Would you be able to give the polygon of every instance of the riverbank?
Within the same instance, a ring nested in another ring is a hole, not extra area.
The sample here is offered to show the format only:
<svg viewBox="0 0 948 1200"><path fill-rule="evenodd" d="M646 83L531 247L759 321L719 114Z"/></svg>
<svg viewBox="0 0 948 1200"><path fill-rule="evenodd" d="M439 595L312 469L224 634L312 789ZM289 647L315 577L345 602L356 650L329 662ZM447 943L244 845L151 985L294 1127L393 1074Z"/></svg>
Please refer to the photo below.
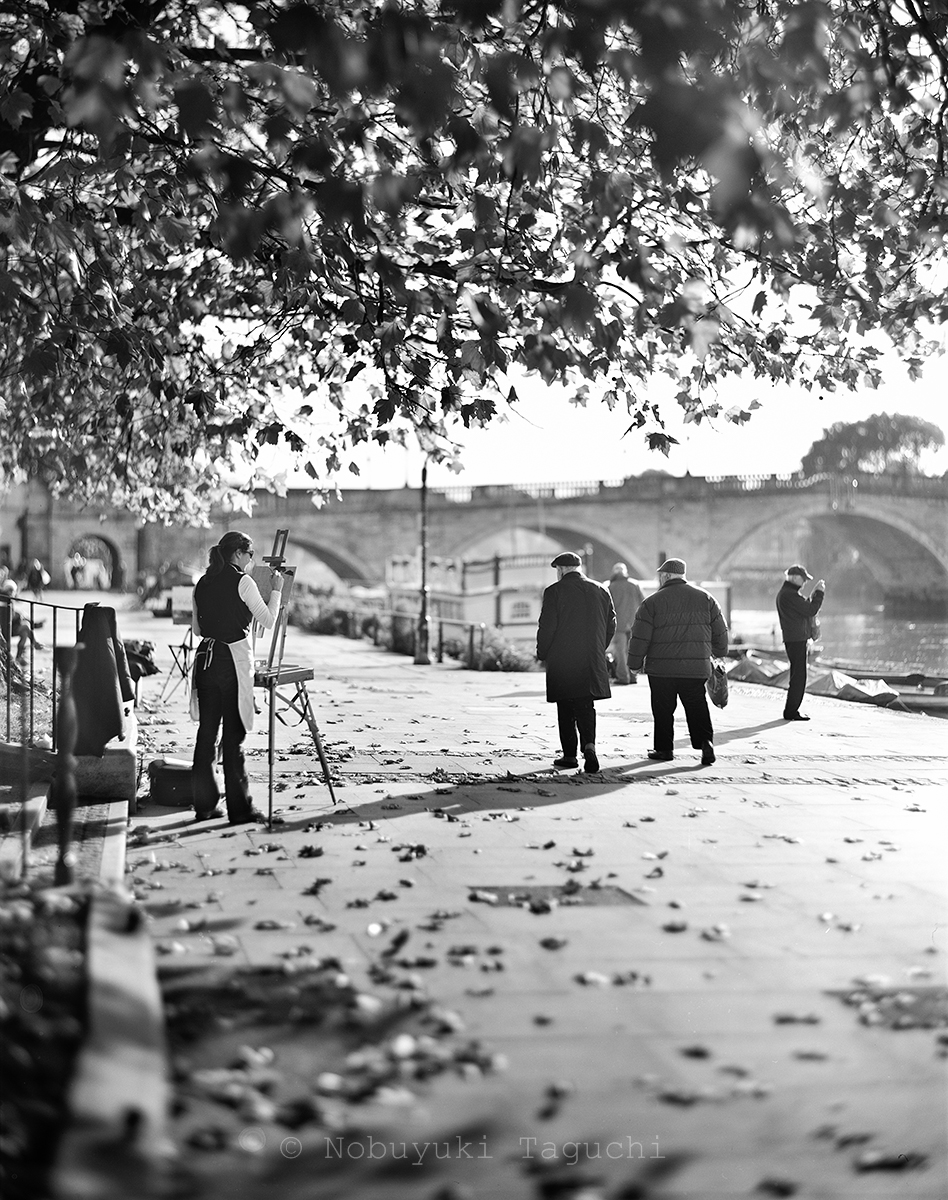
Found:
<svg viewBox="0 0 948 1200"><path fill-rule="evenodd" d="M883 612L855 613L835 612L829 602L820 613L822 656L828 660L850 663L868 671L903 675L917 673L931 677L948 678L948 622L932 620L908 620L886 616ZM783 646L774 608L761 609L734 609L731 616L731 637L739 635L745 643L754 643L766 648L779 650Z"/></svg>

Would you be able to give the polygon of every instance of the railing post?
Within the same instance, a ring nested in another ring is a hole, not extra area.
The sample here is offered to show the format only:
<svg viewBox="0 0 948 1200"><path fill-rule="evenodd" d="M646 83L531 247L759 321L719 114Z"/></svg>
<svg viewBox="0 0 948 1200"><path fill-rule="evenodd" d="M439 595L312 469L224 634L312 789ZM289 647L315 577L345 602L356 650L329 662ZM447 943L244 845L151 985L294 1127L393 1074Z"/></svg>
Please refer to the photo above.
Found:
<svg viewBox="0 0 948 1200"><path fill-rule="evenodd" d="M444 621L439 619L438 624L437 651L437 660L439 663L443 663L444 651Z"/></svg>
<svg viewBox="0 0 948 1200"><path fill-rule="evenodd" d="M81 646L56 648L54 652L55 669L62 679L58 726L59 740L56 768L50 791L50 799L57 816L58 850L54 876L55 886L72 884L74 876L71 855L72 827L77 795L76 790L74 749L78 730L76 709L72 691L72 678Z"/></svg>
<svg viewBox="0 0 948 1200"><path fill-rule="evenodd" d="M6 724L5 741L11 741L12 719L12 696L14 680L13 665L12 626L12 602L4 601L0 606L0 643L4 648L4 656L3 669L5 676L6 693L5 698Z"/></svg>
<svg viewBox="0 0 948 1200"><path fill-rule="evenodd" d="M472 624L468 626L469 632L469 642L468 653L469 669L475 669L475 626Z"/></svg>
<svg viewBox="0 0 948 1200"><path fill-rule="evenodd" d="M29 829L29 823L25 818L30 786L30 762L29 745L27 741L27 727L25 707L21 702L20 759L20 799L22 816L21 821L21 877L25 877L28 872L31 839Z"/></svg>
<svg viewBox="0 0 948 1200"><path fill-rule="evenodd" d="M480 625L480 648L478 664L478 670L483 670L484 656L484 651L486 632L486 625L482 622Z"/></svg>

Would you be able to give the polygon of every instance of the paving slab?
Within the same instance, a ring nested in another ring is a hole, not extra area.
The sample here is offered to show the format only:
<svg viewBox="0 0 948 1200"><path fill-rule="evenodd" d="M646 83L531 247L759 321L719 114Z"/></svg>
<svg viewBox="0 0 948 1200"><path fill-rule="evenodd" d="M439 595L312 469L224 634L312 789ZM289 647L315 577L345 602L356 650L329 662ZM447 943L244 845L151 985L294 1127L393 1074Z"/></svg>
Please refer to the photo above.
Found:
<svg viewBox="0 0 948 1200"><path fill-rule="evenodd" d="M183 1166L205 1196L389 1195L537 1196L561 1184L604 1196L626 1192L692 1200L749 1195L939 1198L948 1195L946 1075L948 905L945 723L933 718L811 696L807 726L782 722L780 694L747 684L733 684L727 709L714 713L718 762L702 770L679 722L675 761L659 766L644 758L651 734L647 686L624 688L598 706L601 773L553 772L555 711L543 701L542 676L465 672L450 664L420 667L365 643L289 632L286 658L315 668L311 695L341 803L333 808L312 747L297 728L278 728L276 825L230 830L225 821L194 825L187 811L142 804L131 823L126 880L147 912L164 986L211 971L265 970L301 989L308 964L332 961L356 995L350 1016L367 1024L347 1047L308 1026L239 1026L198 1050L202 1067L227 1068L242 1037L278 1048L273 1067L312 1100L323 1116L291 1129L264 1105L252 1110L198 1102L173 1122ZM441 1012L441 1048L473 1040L495 1058L403 1080L348 1101L329 1096L320 1080L330 1068L348 1079L357 1045L391 1048L394 1026L373 1025L367 1013L388 1005L423 1022ZM153 679L139 709L139 744L149 753L188 757L194 740L182 689L161 705ZM445 1155L436 1165L395 1167L393 1141L446 1142L459 1130L480 1130L490 1156ZM266 805L266 722L246 740L256 803ZM620 906L570 903L569 888L595 900L596 888L618 888L636 902ZM547 912L505 901L532 888L563 893ZM181 630L156 621L153 636L160 666ZM880 1006L887 995L905 1003L903 1028L890 1028ZM187 1144L203 1124L220 1126L216 1150ZM603 1146L598 1156L574 1150L578 1141ZM386 1148L367 1156L369 1129Z"/></svg>

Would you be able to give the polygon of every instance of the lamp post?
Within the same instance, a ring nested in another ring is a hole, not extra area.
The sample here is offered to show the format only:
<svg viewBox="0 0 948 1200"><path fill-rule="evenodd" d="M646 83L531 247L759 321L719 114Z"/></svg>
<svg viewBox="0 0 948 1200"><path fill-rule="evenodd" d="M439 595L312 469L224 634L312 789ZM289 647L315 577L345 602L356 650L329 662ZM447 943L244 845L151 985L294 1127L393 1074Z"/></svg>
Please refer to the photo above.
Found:
<svg viewBox="0 0 948 1200"><path fill-rule="evenodd" d="M428 589L427 573L428 561L427 496L427 483L428 457L426 453L421 475L421 516L420 539L420 570L421 574L420 597L420 605L415 644L414 665L430 665L429 648Z"/></svg>

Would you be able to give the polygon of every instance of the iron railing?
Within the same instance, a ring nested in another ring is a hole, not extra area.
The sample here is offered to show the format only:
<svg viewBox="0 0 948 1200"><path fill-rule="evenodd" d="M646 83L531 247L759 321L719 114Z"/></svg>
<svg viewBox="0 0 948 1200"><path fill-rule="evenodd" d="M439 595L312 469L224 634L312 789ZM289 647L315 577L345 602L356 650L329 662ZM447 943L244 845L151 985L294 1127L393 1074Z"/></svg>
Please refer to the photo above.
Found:
<svg viewBox="0 0 948 1200"><path fill-rule="evenodd" d="M38 670L36 641L52 652L59 646L78 642L83 610L75 607L52 604L45 601L0 597L0 681L3 691L0 721L6 743L18 742L30 746L48 730L37 731L37 716L48 717L51 749L57 749L59 708L62 689L60 671L51 652L49 678ZM15 713L14 695L20 696L19 713ZM23 621L29 622L29 634L23 628Z"/></svg>
<svg viewBox="0 0 948 1200"><path fill-rule="evenodd" d="M340 620L339 631L343 636L354 639L370 637L374 645L378 646L391 639L390 648L397 653L414 655L418 646L418 629L419 615L415 613L368 607L332 608L332 614ZM467 642L467 660L471 669L481 669L484 657L485 641L489 626L483 622L470 622L452 618L434 617L429 620L429 627L436 627L435 650L437 661L443 663L449 638L448 631L453 628L462 632L458 641Z"/></svg>

